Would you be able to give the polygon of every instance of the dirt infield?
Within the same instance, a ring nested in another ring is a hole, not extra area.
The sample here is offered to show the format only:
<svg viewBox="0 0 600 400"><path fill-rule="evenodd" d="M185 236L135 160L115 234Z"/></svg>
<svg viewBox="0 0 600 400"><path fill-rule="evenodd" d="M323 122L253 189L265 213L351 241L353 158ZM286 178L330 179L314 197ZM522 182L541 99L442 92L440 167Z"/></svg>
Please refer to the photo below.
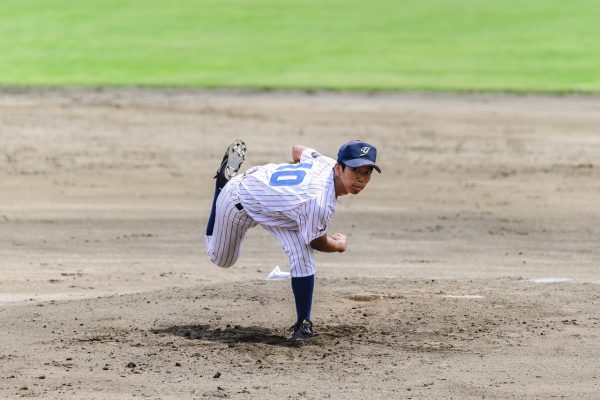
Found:
<svg viewBox="0 0 600 400"><path fill-rule="evenodd" d="M528 398L597 399L600 392L600 246L600 98L516 96L506 95L274 93L167 90L25 90L0 92L0 326L0 398L110 399L139 397L156 399L203 398L265 399ZM292 144L308 144L331 156L347 140L358 136L378 146L383 174L376 174L363 194L340 198L330 231L348 233L349 249L345 254L317 254L318 271L313 314L317 336L302 347L288 343L286 329L295 321L290 282L264 280L274 265L287 269L286 255L262 228L250 230L240 262L226 271L211 265L204 253L203 234L212 195L212 176L225 147L236 136L246 140L250 152L245 167L273 161L288 162Z"/></svg>

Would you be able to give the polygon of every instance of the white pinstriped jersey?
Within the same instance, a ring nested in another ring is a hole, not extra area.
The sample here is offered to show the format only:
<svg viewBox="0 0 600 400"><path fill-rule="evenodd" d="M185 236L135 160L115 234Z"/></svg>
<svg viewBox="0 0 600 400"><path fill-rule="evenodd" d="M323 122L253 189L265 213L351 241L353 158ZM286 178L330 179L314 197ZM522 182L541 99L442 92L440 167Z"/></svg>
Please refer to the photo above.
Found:
<svg viewBox="0 0 600 400"><path fill-rule="evenodd" d="M212 236L206 236L207 253L211 261L222 268L233 266L241 253L244 238L248 229L260 224L278 240L289 258L291 277L302 277L314 275L316 271L314 251L310 245L312 240L325 234L330 220L335 211L336 200L333 168L336 162L332 159L321 155L313 149L304 149L299 164L270 164L249 169L246 173L233 177L225 186L217 199L214 230Z"/></svg>
<svg viewBox="0 0 600 400"><path fill-rule="evenodd" d="M336 161L320 154L315 149L307 148L302 152L299 164L269 164L249 169L240 182L239 193L240 202L254 220L258 223L266 227L296 231L300 233L305 245L309 244L312 240L325 234L331 218L335 211L336 203L333 168Z"/></svg>

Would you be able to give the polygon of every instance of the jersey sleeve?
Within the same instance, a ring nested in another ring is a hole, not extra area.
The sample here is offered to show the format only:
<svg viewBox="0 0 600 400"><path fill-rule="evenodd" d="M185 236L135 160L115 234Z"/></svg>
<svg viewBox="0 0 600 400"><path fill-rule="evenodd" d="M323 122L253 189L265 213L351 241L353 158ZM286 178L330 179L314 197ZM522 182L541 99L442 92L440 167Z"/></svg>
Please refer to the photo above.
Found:
<svg viewBox="0 0 600 400"><path fill-rule="evenodd" d="M301 154L300 158L300 162L305 162L308 160L315 160L323 156L319 153L319 152L312 148L306 148Z"/></svg>

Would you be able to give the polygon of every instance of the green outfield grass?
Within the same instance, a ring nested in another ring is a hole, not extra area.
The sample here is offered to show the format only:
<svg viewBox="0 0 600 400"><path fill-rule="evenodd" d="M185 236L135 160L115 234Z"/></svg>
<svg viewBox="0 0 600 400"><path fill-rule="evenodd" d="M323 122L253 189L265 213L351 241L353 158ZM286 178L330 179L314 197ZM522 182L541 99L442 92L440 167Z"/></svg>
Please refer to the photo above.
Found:
<svg viewBox="0 0 600 400"><path fill-rule="evenodd" d="M0 5L0 86L162 86L355 89L362 90L467 90L485 91L600 92L600 0L594 0L367 0L1 0Z"/></svg>

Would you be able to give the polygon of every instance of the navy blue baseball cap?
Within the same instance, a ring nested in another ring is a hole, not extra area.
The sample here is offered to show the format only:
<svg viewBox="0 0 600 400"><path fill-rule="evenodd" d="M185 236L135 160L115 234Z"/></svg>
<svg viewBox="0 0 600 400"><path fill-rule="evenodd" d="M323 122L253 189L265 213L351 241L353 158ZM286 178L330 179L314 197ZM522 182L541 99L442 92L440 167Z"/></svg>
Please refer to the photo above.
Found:
<svg viewBox="0 0 600 400"><path fill-rule="evenodd" d="M371 166L381 174L381 169L376 165L377 149L373 146L359 139L356 139L348 142L342 145L339 150L337 160L338 163L342 163L350 167Z"/></svg>

